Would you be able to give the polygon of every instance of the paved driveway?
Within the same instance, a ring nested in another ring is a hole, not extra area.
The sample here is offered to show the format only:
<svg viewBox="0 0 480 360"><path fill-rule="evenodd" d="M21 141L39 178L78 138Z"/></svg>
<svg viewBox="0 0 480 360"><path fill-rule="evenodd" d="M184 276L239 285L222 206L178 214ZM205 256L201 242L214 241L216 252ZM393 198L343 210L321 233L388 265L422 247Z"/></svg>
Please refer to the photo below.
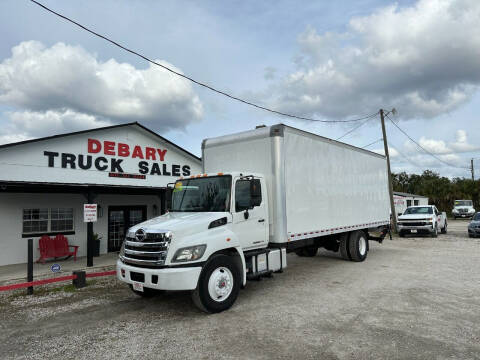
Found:
<svg viewBox="0 0 480 360"><path fill-rule="evenodd" d="M373 243L366 261L362 263L345 262L333 253L323 251L313 258L300 258L293 254L288 255L288 270L269 279L248 283L231 310L215 315L204 315L193 306L188 293L171 293L151 299L140 299L110 277L79 291L60 291L32 297L18 296L0 298L0 354L6 358L65 358L88 359L100 358L115 359L137 358L152 359L347 359L393 358L404 359L480 359L480 239L469 239L466 234L466 221L450 220L449 233L434 239L426 237L385 240L383 245Z"/></svg>

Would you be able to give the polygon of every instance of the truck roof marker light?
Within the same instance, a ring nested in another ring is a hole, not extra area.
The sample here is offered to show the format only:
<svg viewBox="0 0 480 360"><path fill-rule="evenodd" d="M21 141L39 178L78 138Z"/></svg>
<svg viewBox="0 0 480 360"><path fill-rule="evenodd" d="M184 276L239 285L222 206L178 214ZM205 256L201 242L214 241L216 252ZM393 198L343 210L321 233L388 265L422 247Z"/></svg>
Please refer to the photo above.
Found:
<svg viewBox="0 0 480 360"><path fill-rule="evenodd" d="M195 175L191 175L193 176L190 176L190 178L195 178Z"/></svg>
<svg viewBox="0 0 480 360"><path fill-rule="evenodd" d="M230 238L226 238L226 240L228 243L231 239Z"/></svg>
<svg viewBox="0 0 480 360"><path fill-rule="evenodd" d="M217 174L218 176L222 176L225 174L222 172L218 172Z"/></svg>
<svg viewBox="0 0 480 360"><path fill-rule="evenodd" d="M206 174L201 175L204 177L205 177L209 176Z"/></svg>

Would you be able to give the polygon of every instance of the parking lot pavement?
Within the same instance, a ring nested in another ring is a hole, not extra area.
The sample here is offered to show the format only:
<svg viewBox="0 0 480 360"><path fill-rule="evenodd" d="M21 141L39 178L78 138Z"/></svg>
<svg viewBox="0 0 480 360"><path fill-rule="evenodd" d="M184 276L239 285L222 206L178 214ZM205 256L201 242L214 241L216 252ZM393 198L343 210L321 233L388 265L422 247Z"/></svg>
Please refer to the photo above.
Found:
<svg viewBox="0 0 480 360"><path fill-rule="evenodd" d="M212 315L201 313L193 306L188 293L168 293L152 299L141 299L111 278L105 278L86 288L74 291L58 291L32 297L13 295L0 297L0 354L6 358L32 358L121 359L142 357L146 359L283 359L368 359L372 358L425 359L480 359L480 239L469 239L466 234L467 221L450 220L448 234L433 238L410 237L384 241L383 245L372 242L367 260L362 263L345 262L333 253L321 250L315 258L300 258L293 254L288 255L288 269L270 279L248 283L230 311Z"/></svg>

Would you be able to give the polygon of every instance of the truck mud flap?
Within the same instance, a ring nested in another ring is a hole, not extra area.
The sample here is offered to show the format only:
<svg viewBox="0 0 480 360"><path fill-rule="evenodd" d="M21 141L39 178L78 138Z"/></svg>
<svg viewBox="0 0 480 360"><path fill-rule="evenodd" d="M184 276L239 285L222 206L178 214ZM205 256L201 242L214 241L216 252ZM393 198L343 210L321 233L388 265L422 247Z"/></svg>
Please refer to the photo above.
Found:
<svg viewBox="0 0 480 360"><path fill-rule="evenodd" d="M390 226L386 225L387 226L382 226L378 228L377 228L372 232L379 232L379 236L377 236L371 235L370 231L369 230L368 236L368 240L371 240L376 241L380 243L382 243L388 233L390 240L392 240L392 238Z"/></svg>

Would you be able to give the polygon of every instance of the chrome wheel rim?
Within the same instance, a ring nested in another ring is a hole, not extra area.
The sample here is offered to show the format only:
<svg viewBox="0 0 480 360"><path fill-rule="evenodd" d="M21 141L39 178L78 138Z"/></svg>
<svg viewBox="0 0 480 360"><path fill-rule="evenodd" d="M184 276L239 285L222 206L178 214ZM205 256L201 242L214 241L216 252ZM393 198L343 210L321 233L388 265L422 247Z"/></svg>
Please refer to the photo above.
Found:
<svg viewBox="0 0 480 360"><path fill-rule="evenodd" d="M215 269L210 276L208 284L208 291L211 299L217 302L221 302L227 299L230 295L233 289L233 285L234 281L232 272L228 268L224 267L220 267Z"/></svg>
<svg viewBox="0 0 480 360"><path fill-rule="evenodd" d="M364 256L366 252L367 245L366 244L366 240L362 235L359 240L359 252L361 256Z"/></svg>

